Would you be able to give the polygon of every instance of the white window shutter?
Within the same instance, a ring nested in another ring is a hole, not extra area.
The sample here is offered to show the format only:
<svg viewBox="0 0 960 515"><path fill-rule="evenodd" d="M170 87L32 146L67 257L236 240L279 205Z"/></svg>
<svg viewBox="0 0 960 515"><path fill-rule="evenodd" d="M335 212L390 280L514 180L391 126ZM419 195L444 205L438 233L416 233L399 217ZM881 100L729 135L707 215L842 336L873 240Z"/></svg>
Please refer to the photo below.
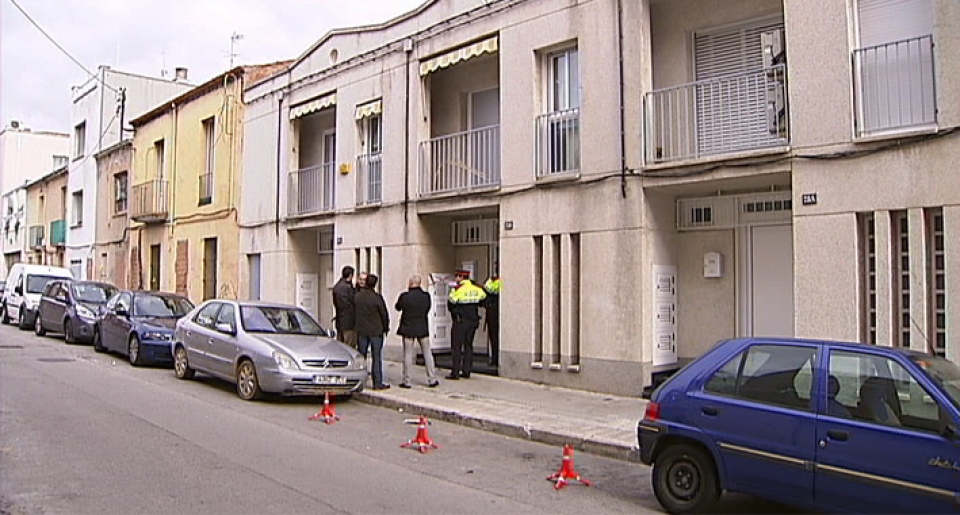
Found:
<svg viewBox="0 0 960 515"><path fill-rule="evenodd" d="M933 27L933 9L932 0L858 0L858 18L861 48L889 43L931 34Z"/></svg>

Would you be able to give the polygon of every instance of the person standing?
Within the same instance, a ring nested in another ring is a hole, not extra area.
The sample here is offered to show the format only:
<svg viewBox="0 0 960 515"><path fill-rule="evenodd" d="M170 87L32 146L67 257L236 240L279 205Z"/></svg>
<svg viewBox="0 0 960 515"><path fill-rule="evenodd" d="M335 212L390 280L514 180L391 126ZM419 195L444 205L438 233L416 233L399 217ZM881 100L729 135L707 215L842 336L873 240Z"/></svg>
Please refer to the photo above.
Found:
<svg viewBox="0 0 960 515"><path fill-rule="evenodd" d="M353 266L345 266L342 270L340 279L334 287L332 293L335 312L335 326L338 340L354 348L358 347L356 328L356 313L355 300L356 290L353 284L354 270Z"/></svg>
<svg viewBox="0 0 960 515"><path fill-rule="evenodd" d="M453 319L452 338L452 359L451 372L447 379L456 380L460 377L469 378L472 372L473 356L473 340L480 321L479 306L486 297L484 290L473 283L467 271L457 271L461 278L457 287L449 293L448 307Z"/></svg>
<svg viewBox="0 0 960 515"><path fill-rule="evenodd" d="M483 303L485 311L485 321L490 342L490 354L488 362L491 366L498 366L500 342L499 325L500 302L499 298L502 286L502 281L498 275L494 275L485 282L483 288L487 295Z"/></svg>
<svg viewBox="0 0 960 515"><path fill-rule="evenodd" d="M382 352L384 341L384 335L389 331L389 316L384 299L375 289L379 278L373 274L368 274L365 279L363 287L356 294L355 301L357 317L356 322L356 329L358 337L358 349L366 360L368 350L372 351L372 362L373 390L387 389L391 386L384 381L383 370Z"/></svg>
<svg viewBox="0 0 960 515"><path fill-rule="evenodd" d="M416 352L415 344L419 344L420 349L423 354L428 382L427 386L432 388L440 385L437 379L434 359L430 346L428 316L432 304L430 295L421 288L422 281L420 275L413 275L408 282L408 290L400 294L394 308L401 312L397 334L402 337L403 345L403 359L401 388L410 388L410 372L413 366Z"/></svg>

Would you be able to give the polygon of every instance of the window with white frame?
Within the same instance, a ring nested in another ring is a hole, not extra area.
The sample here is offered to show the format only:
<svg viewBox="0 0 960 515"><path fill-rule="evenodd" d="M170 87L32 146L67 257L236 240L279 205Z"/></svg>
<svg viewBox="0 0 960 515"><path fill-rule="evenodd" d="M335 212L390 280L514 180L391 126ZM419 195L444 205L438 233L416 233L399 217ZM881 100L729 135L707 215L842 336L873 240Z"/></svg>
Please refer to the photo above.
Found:
<svg viewBox="0 0 960 515"><path fill-rule="evenodd" d="M72 216L71 225L75 227L83 225L83 190L72 192Z"/></svg>
<svg viewBox="0 0 960 515"><path fill-rule="evenodd" d="M358 159L358 167L360 174L358 197L358 204L378 203L382 201L382 118L380 114L371 114L359 120L360 139L363 151Z"/></svg>
<svg viewBox="0 0 960 515"><path fill-rule="evenodd" d="M548 53L544 56L544 63L546 83L545 113L538 117L536 124L537 175L541 177L559 173L580 171L580 133L579 129L580 99L579 54L577 47L571 47L559 51Z"/></svg>
<svg viewBox="0 0 960 515"><path fill-rule="evenodd" d="M946 330L946 284L944 216L942 207L925 209L925 219L927 231L927 244L929 296L927 300L930 319L929 324L930 329L929 342L932 349L927 349L941 356L946 356L947 337Z"/></svg>
<svg viewBox="0 0 960 515"><path fill-rule="evenodd" d="M215 153L216 135L216 126L214 116L202 121L205 143L204 170L200 178L199 191L199 204L208 204L212 201L214 186Z"/></svg>
<svg viewBox="0 0 960 515"><path fill-rule="evenodd" d="M127 212L128 186L128 172L124 171L114 175L113 187L114 191L114 214L121 214Z"/></svg>
<svg viewBox="0 0 960 515"><path fill-rule="evenodd" d="M79 158L85 156L86 136L86 125L85 121L75 126L74 131L74 158Z"/></svg>
<svg viewBox="0 0 960 515"><path fill-rule="evenodd" d="M156 168L156 177L161 180L165 175L165 144L163 139L154 142L154 149Z"/></svg>

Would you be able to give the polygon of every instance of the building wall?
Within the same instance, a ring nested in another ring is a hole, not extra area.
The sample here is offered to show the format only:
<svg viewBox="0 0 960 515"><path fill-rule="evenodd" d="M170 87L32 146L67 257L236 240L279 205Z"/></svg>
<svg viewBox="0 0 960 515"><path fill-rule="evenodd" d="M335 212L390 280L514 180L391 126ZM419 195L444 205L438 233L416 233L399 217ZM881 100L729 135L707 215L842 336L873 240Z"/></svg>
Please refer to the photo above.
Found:
<svg viewBox="0 0 960 515"><path fill-rule="evenodd" d="M128 215L131 202L130 187L133 176L133 148L131 140L126 140L97 155L98 175L98 189L101 199L96 204L97 217L96 221L95 266L95 279L108 282L123 288L128 287L129 242L130 238L128 233L129 221ZM117 194L115 178L120 173L127 173L126 208L116 205Z"/></svg>
<svg viewBox="0 0 960 515"><path fill-rule="evenodd" d="M43 226L43 248L27 248L26 252L32 262L54 266L64 266L64 244L53 244L51 222L65 219L64 201L67 182L67 173L64 169L62 172L51 174L27 187L27 227L36 226Z"/></svg>

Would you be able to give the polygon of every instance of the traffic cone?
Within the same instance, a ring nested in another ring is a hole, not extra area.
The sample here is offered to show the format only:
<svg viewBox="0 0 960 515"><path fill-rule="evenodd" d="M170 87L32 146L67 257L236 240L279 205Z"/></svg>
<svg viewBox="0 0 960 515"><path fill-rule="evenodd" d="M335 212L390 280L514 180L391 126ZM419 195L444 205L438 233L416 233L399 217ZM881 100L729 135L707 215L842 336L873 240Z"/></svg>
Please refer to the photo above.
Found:
<svg viewBox="0 0 960 515"><path fill-rule="evenodd" d="M321 410L315 414L309 417L309 420L317 420L322 419L327 424L332 424L340 420L340 417L336 415L335 405L331 404L329 399L330 395L329 392L325 392L323 405Z"/></svg>
<svg viewBox="0 0 960 515"><path fill-rule="evenodd" d="M427 427L430 423L425 416L420 415L417 419L409 419L405 420L405 423L414 424L414 423L419 424L415 438L408 441L400 446L406 448L412 446L416 446L421 453L427 453L431 448L436 450L439 446L429 437Z"/></svg>
<svg viewBox="0 0 960 515"><path fill-rule="evenodd" d="M590 486L592 483L588 480L584 479L575 471L573 458L574 450L573 446L566 444L563 448L562 468L556 473L546 479L557 482L554 487L557 490L561 489L568 484L569 481L576 481L585 486Z"/></svg>

